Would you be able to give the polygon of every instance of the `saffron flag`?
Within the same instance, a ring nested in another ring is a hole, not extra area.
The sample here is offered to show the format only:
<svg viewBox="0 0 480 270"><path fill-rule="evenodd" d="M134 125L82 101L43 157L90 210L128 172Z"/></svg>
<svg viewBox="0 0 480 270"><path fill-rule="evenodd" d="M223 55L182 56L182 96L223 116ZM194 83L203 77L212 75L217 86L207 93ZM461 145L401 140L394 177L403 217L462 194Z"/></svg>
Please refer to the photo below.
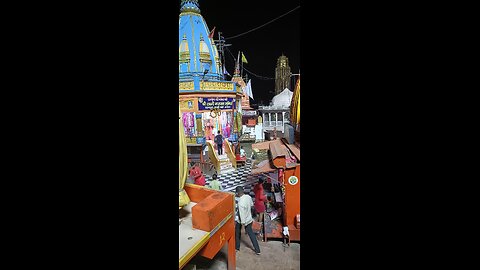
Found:
<svg viewBox="0 0 480 270"><path fill-rule="evenodd" d="M300 121L300 76L299 76L291 99L290 112L290 122L295 125L296 128L298 128Z"/></svg>
<svg viewBox="0 0 480 270"><path fill-rule="evenodd" d="M214 27L210 33L209 36L209 38L213 38L214 33L216 26L214 26Z"/></svg>
<svg viewBox="0 0 480 270"><path fill-rule="evenodd" d="M244 63L248 63L248 62L244 54L243 53L242 51L242 62Z"/></svg>

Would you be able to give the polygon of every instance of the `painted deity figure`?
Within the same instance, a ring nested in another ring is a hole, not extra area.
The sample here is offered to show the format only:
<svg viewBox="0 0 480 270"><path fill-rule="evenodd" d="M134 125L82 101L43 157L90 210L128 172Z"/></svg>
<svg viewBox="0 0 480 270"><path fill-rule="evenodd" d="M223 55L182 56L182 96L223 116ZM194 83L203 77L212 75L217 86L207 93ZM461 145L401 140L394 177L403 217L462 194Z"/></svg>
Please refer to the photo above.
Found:
<svg viewBox="0 0 480 270"><path fill-rule="evenodd" d="M225 130L225 137L228 138L230 137L231 133L231 126L229 122L227 122Z"/></svg>
<svg viewBox="0 0 480 270"><path fill-rule="evenodd" d="M205 136L206 140L213 140L214 138L213 128L213 124L212 119L206 119L205 122Z"/></svg>

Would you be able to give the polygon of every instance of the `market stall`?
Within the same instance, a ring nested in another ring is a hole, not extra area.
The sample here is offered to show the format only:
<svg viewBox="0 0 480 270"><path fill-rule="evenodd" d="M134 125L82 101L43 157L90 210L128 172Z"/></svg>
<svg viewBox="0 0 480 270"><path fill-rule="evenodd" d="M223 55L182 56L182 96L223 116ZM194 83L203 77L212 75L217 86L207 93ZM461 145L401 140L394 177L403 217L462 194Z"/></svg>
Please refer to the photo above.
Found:
<svg viewBox="0 0 480 270"><path fill-rule="evenodd" d="M264 240L266 241L270 238L278 238L296 241L300 241L300 151L297 146L290 144L284 139L273 140L251 145L259 157L256 160L251 174L263 175L268 179L264 184L267 197L266 214L263 222L264 226Z"/></svg>

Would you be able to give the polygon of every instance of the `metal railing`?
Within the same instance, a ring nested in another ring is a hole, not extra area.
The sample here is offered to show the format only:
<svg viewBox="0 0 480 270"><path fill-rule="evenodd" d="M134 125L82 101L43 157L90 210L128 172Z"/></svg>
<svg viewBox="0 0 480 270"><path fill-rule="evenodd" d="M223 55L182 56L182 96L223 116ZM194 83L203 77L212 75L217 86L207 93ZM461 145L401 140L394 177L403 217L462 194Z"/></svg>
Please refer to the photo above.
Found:
<svg viewBox="0 0 480 270"><path fill-rule="evenodd" d="M227 140L229 139L224 139L225 145L225 152L226 152L228 157L231 162L233 167L236 169L237 167L236 157L234 153L236 153L232 150L232 146L231 143Z"/></svg>
<svg viewBox="0 0 480 270"><path fill-rule="evenodd" d="M219 158L215 149L212 142L208 140L207 139L206 143L208 147L208 152L209 158L211 162L214 166L217 173L220 172L220 165Z"/></svg>

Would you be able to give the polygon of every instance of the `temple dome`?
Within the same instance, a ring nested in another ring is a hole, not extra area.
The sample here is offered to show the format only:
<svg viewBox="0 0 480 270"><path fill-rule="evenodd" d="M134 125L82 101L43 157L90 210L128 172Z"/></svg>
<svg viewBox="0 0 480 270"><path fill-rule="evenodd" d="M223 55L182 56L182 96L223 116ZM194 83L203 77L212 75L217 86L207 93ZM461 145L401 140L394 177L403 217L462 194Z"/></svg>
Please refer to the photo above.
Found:
<svg viewBox="0 0 480 270"><path fill-rule="evenodd" d="M179 47L179 59L181 60L185 60L190 58L190 54L188 44L186 37L186 35L183 35L183 37Z"/></svg>
<svg viewBox="0 0 480 270"><path fill-rule="evenodd" d="M180 11L183 12L187 12L200 13L199 4L198 5L198 0L182 0L181 2L181 6Z"/></svg>
<svg viewBox="0 0 480 270"><path fill-rule="evenodd" d="M272 106L277 107L283 108L287 108L290 107L291 101L293 94L294 93L287 88L285 88L282 92L274 96L272 100Z"/></svg>
<svg viewBox="0 0 480 270"><path fill-rule="evenodd" d="M179 76L180 80L189 80L196 76L203 76L206 80L216 81L223 80L223 74L219 61L217 49L212 38L209 37L210 31L200 11L199 5L197 0L182 0L181 4L179 20Z"/></svg>
<svg viewBox="0 0 480 270"><path fill-rule="evenodd" d="M200 57L202 60L206 60L210 59L210 52L208 46L204 40L203 36L200 33L200 38L199 51Z"/></svg>

